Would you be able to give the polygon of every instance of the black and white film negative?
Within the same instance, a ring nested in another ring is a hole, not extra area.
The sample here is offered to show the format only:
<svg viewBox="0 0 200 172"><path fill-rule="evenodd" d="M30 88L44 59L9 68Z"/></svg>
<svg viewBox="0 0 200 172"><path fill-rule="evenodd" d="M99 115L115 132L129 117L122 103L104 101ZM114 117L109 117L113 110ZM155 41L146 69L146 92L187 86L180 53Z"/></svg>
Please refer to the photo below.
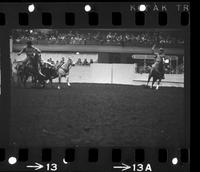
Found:
<svg viewBox="0 0 200 172"><path fill-rule="evenodd" d="M190 172L190 2L184 2L50 2L12 3L0 3L0 83L1 87L0 100L0 171L33 171L52 172L56 171L83 172L170 172Z"/></svg>

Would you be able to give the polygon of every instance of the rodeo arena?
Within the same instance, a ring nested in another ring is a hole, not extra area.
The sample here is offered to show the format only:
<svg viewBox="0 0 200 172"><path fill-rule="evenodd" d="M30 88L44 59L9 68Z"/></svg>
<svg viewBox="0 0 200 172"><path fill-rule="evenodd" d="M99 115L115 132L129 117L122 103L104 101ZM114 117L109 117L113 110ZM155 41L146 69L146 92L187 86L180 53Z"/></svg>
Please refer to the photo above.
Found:
<svg viewBox="0 0 200 172"><path fill-rule="evenodd" d="M184 34L176 30L158 30L154 29L150 30L106 29L80 29L76 30L58 29L17 29L12 31L10 39L10 56L12 65L11 90L11 119L10 144L22 146L67 146L71 145L82 146L141 146L145 147L162 146L180 146L184 141ZM152 84L153 79L155 83Z"/></svg>

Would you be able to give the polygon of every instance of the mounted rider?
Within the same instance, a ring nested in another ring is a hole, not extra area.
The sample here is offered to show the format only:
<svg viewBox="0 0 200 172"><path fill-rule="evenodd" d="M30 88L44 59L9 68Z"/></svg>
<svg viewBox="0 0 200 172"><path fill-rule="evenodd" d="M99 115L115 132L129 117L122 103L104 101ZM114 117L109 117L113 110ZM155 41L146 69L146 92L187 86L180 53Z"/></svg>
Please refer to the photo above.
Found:
<svg viewBox="0 0 200 172"><path fill-rule="evenodd" d="M56 64L57 71L59 68L61 68L61 66L65 63L65 59L66 58L62 57L61 61Z"/></svg>
<svg viewBox="0 0 200 172"><path fill-rule="evenodd" d="M155 56L155 63L151 66L154 67L159 64L160 64L158 71L161 75L162 79L165 79L164 72L165 74L164 60L165 62L165 53L163 48L159 48L159 51L157 52L155 52L155 49L156 45L154 44L152 48L152 51Z"/></svg>
<svg viewBox="0 0 200 172"><path fill-rule="evenodd" d="M45 77L45 76L46 75L42 74L41 69L42 62L41 57L41 50L40 50L37 48L33 46L31 41L28 41L27 44L27 46L22 49L19 53L17 53L18 56L22 54L22 53L26 53L26 58L23 62L25 66L26 65L30 62L31 64L34 58L36 58L36 55L40 56L39 57L37 64L37 69L39 74Z"/></svg>

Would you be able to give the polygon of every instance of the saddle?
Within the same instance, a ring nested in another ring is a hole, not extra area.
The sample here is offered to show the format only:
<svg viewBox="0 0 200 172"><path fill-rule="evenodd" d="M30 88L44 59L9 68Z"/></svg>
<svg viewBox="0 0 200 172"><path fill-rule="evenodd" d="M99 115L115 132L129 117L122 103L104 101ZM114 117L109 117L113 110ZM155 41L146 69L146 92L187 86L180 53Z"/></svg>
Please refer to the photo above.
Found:
<svg viewBox="0 0 200 172"><path fill-rule="evenodd" d="M65 73L68 73L69 72L69 68L66 69L61 66L57 69L61 68Z"/></svg>

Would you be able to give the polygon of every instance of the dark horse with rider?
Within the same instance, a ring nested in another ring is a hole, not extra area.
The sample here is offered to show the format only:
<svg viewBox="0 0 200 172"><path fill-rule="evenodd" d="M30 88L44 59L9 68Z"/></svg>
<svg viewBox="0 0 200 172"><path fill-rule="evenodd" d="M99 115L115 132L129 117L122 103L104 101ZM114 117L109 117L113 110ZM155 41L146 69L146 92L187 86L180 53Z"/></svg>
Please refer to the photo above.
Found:
<svg viewBox="0 0 200 172"><path fill-rule="evenodd" d="M158 52L155 51L156 46L155 44L152 48L152 51L155 56L155 62L152 66L149 74L146 86L148 86L148 82L149 83L151 78L153 78L152 84L151 87L153 88L154 83L157 81L157 84L156 89L158 89L161 81L163 79L165 79L164 72L165 74L165 57L166 59L165 53L163 48L159 48Z"/></svg>
<svg viewBox="0 0 200 172"><path fill-rule="evenodd" d="M37 48L33 46L31 41L27 41L27 46L21 50L18 54L19 55L23 54L21 53L26 53L26 58L22 63L22 64L17 67L17 74L18 80L19 78L25 87L26 85L26 83L29 77L33 78L32 79L32 82L34 87L45 87L45 84L47 80L49 80L51 84L53 79L60 76L58 70L64 63L64 61L61 61L61 64L58 64L58 66L55 66L50 63L46 62L43 62L41 58L41 51ZM68 66L72 64L71 62Z"/></svg>

